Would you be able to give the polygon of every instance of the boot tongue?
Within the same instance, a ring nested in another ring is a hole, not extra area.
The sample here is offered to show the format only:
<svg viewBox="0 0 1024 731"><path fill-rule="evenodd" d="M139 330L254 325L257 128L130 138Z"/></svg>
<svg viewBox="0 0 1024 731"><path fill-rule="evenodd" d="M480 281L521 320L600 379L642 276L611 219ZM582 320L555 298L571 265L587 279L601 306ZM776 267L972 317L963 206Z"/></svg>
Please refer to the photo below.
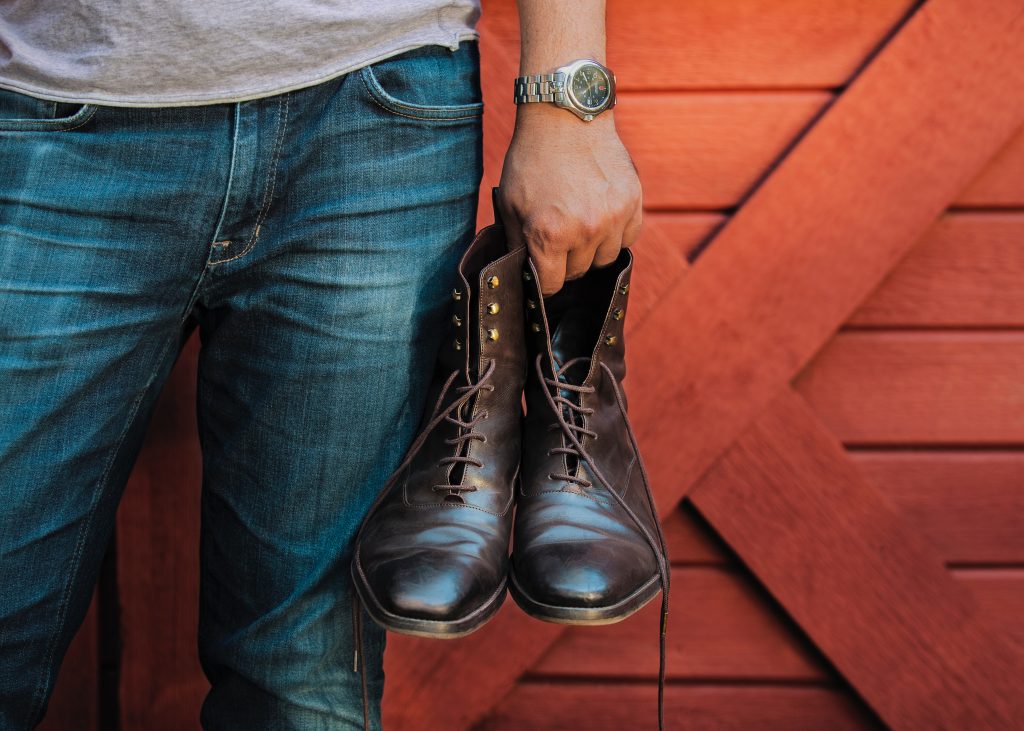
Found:
<svg viewBox="0 0 1024 731"><path fill-rule="evenodd" d="M594 343L590 339L591 322L594 316L583 307L576 306L567 309L562 314L551 338L552 352L557 365L561 367L575 358L590 357ZM561 380L577 385L581 384L588 374L590 364L588 360L579 360L564 371Z"/></svg>

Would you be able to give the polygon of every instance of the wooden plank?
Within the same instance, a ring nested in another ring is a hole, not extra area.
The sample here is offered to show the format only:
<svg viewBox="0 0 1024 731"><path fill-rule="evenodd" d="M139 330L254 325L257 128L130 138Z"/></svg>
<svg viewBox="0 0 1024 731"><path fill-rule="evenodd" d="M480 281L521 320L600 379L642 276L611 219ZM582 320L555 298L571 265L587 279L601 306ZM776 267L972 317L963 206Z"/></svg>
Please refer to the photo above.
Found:
<svg viewBox="0 0 1024 731"><path fill-rule="evenodd" d="M850 324L865 327L895 326L904 327L982 326L1017 327L1024 325L1024 213L956 213L943 215L850 319Z"/></svg>
<svg viewBox="0 0 1024 731"><path fill-rule="evenodd" d="M954 575L972 590L983 610L988 613L1003 631L1005 640L1016 645L1018 649L1024 651L1024 568L1012 569L963 569L955 571Z"/></svg>
<svg viewBox="0 0 1024 731"><path fill-rule="evenodd" d="M1020 693L1020 679L1024 677L1024 660L1018 648L1007 644L1003 634L990 629L990 619L968 589L951 578L931 544L910 529L900 514L860 475L838 443L797 395L785 391L724 455L690 495L694 503L834 665L893 729L949 728L1014 729L1024 724L1024 698Z"/></svg>
<svg viewBox="0 0 1024 731"><path fill-rule="evenodd" d="M834 88L845 84L871 52L914 5L913 0L832 0L827 5L811 0L690 0L685 3L668 3L657 0L609 0L607 5L608 63L615 70L620 87L629 90L734 88ZM519 29L514 0L485 0L481 25L486 40L518 63Z"/></svg>
<svg viewBox="0 0 1024 731"><path fill-rule="evenodd" d="M168 731L198 727L199 709L208 687L197 658L199 510L201 463L194 413L198 338L194 335L184 348L159 399L141 451L122 499L116 528L118 541L117 568L121 606L122 654L119 695L120 723L124 730Z"/></svg>
<svg viewBox="0 0 1024 731"><path fill-rule="evenodd" d="M631 382L645 385L630 392L631 409L662 507L675 505L687 486L679 475L700 475L871 292L1024 119L1024 96L1015 92L1024 85L1024 44L1018 43L1022 9L990 0L982 9L963 0L931 0L921 10L805 136L715 238L682 285L667 293L657 308L629 336L631 350L644 356L629 361ZM700 423L699 438L692 431Z"/></svg>
<svg viewBox="0 0 1024 731"><path fill-rule="evenodd" d="M1024 565L1024 452L1013 450L916 450L899 448L894 450L854 450L846 455L869 482L897 508L909 526L930 541L946 563L952 565ZM694 509L688 499L663 519L663 527L673 565L726 567L737 563L732 551Z"/></svg>
<svg viewBox="0 0 1024 731"><path fill-rule="evenodd" d="M1017 208L1024 207L1024 127L993 157L993 159L958 196L955 203L959 206L991 208L989 207Z"/></svg>
<svg viewBox="0 0 1024 731"><path fill-rule="evenodd" d="M509 599L495 617L479 630L462 639L443 641L393 634L388 634L385 657L385 686L383 710L383 726L390 731L406 728L411 730L468 728L489 711L495 701L505 695L514 683L540 656L562 630L561 626L537 621L525 615ZM530 637L529 642L510 647L510 638ZM449 691L457 685L459 698L455 703Z"/></svg>
<svg viewBox="0 0 1024 731"><path fill-rule="evenodd" d="M836 683L836 674L810 642L745 568L687 567L673 570L673 587L686 597L669 616L667 675L673 681L730 683L783 682ZM619 624L600 628L570 627L530 671L529 680L549 680L565 678L635 680L657 678L657 653L653 645L651 628L658 624L658 607L651 605ZM1024 568L1005 569L962 569L951 572L958 582L968 587L993 626L1013 641L1024 644Z"/></svg>
<svg viewBox="0 0 1024 731"><path fill-rule="evenodd" d="M857 467L898 509L910 525L931 540L946 561L953 564L1024 564L1024 462L1024 453L1017 451L880 451L855 451L850 455Z"/></svg>
<svg viewBox="0 0 1024 731"><path fill-rule="evenodd" d="M645 356L631 361L631 381L648 384L631 392L631 406L662 509L675 506L697 476L703 473L868 294L943 209L1017 128L1024 115L1024 101L1014 92L1024 83L1024 50L1019 43L1020 10L991 0L980 7L965 0L930 0L882 51L724 228L682 288L677 286L630 336L632 350ZM501 664L514 664L516 654L536 648L536 636L529 631L508 636ZM468 674L490 671L491 659L456 666L438 658L434 671ZM437 701L422 709L429 728L444 728L445 702ZM481 710L501 696L497 691L488 698L475 696L472 703ZM685 325L686 339L664 337ZM434 698L447 698L439 683Z"/></svg>
<svg viewBox="0 0 1024 731"><path fill-rule="evenodd" d="M863 731L883 728L851 693L839 689L815 687L699 686L672 686L666 689L666 729L693 731L752 731ZM476 730L481 731L565 730L584 728L588 731L615 731L656 728L652 709L656 707L656 690L649 684L565 684L531 682L520 684Z"/></svg>
<svg viewBox="0 0 1024 731"><path fill-rule="evenodd" d="M645 93L624 94L615 110L617 127L638 169L644 188L644 204L647 209L719 209L734 207L747 195L790 145L834 97L828 92L801 92L753 93L743 92L672 95Z"/></svg>
<svg viewBox="0 0 1024 731"><path fill-rule="evenodd" d="M730 681L777 680L831 682L837 679L814 648L743 568L691 567L672 570L672 588L685 598L669 616L667 667L671 679ZM571 627L530 671L530 677L551 676L583 678L656 678L658 670L657 633L660 609L654 602L625 621L606 627Z"/></svg>
<svg viewBox="0 0 1024 731"><path fill-rule="evenodd" d="M99 625L97 602L95 594L82 625L76 634L63 661L43 722L37 727L38 731L92 731L100 729L100 684Z"/></svg>
<svg viewBox="0 0 1024 731"><path fill-rule="evenodd" d="M855 331L841 333L823 349L793 383L796 388L819 414L822 420L847 444L909 444L1018 445L1024 443L1024 332L1001 332Z"/></svg>

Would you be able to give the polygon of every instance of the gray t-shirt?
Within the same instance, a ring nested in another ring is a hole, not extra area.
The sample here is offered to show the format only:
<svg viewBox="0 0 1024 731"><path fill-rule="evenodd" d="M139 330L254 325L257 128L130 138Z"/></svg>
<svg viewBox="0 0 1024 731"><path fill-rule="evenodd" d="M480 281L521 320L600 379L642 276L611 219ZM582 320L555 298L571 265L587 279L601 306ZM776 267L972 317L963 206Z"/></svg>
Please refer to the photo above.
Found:
<svg viewBox="0 0 1024 731"><path fill-rule="evenodd" d="M477 37L475 27L480 11L477 0L4 0L0 2L0 87L51 100L129 106L167 106L242 101L313 85L405 50L435 44L457 48L460 41Z"/></svg>

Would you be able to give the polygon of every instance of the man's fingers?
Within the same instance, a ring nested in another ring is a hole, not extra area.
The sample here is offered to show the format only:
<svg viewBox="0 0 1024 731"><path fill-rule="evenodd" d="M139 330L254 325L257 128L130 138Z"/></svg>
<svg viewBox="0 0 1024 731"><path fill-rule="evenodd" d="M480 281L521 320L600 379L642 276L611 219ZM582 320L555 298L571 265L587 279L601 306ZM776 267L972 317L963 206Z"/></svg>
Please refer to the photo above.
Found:
<svg viewBox="0 0 1024 731"><path fill-rule="evenodd" d="M594 256L593 262L593 266L598 268L610 265L617 259L622 245L622 239L620 235L604 239L597 249Z"/></svg>
<svg viewBox="0 0 1024 731"><path fill-rule="evenodd" d="M566 274L566 258L564 254L556 257L548 256L534 258L534 263L538 271L542 294L548 296L555 293L561 289L564 283Z"/></svg>
<svg viewBox="0 0 1024 731"><path fill-rule="evenodd" d="M632 246L639 238L642 226L642 204L638 201L632 216L625 226L622 237L622 246L627 247Z"/></svg>
<svg viewBox="0 0 1024 731"><path fill-rule="evenodd" d="M584 248L576 248L569 251L566 261L565 276L565 280L572 280L582 277L590 268L594 261L594 257L595 251L593 247L588 246Z"/></svg>

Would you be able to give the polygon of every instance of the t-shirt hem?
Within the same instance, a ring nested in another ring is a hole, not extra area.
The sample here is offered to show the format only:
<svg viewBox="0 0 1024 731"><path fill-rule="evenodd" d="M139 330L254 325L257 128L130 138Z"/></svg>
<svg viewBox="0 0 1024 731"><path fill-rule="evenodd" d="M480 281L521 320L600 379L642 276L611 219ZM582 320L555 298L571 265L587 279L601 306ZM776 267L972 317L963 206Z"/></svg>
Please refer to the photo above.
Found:
<svg viewBox="0 0 1024 731"><path fill-rule="evenodd" d="M139 108L148 108L178 106L182 107L244 102L277 95L315 86L395 55L424 46L439 45L455 50L462 41L479 39L479 32L474 30L463 30L449 37L448 41L434 37L412 40L402 45L352 63L320 73L316 76L267 87L215 92L134 98L96 94L66 94L56 91L13 82L0 78L0 88L29 95L46 100L66 103Z"/></svg>

